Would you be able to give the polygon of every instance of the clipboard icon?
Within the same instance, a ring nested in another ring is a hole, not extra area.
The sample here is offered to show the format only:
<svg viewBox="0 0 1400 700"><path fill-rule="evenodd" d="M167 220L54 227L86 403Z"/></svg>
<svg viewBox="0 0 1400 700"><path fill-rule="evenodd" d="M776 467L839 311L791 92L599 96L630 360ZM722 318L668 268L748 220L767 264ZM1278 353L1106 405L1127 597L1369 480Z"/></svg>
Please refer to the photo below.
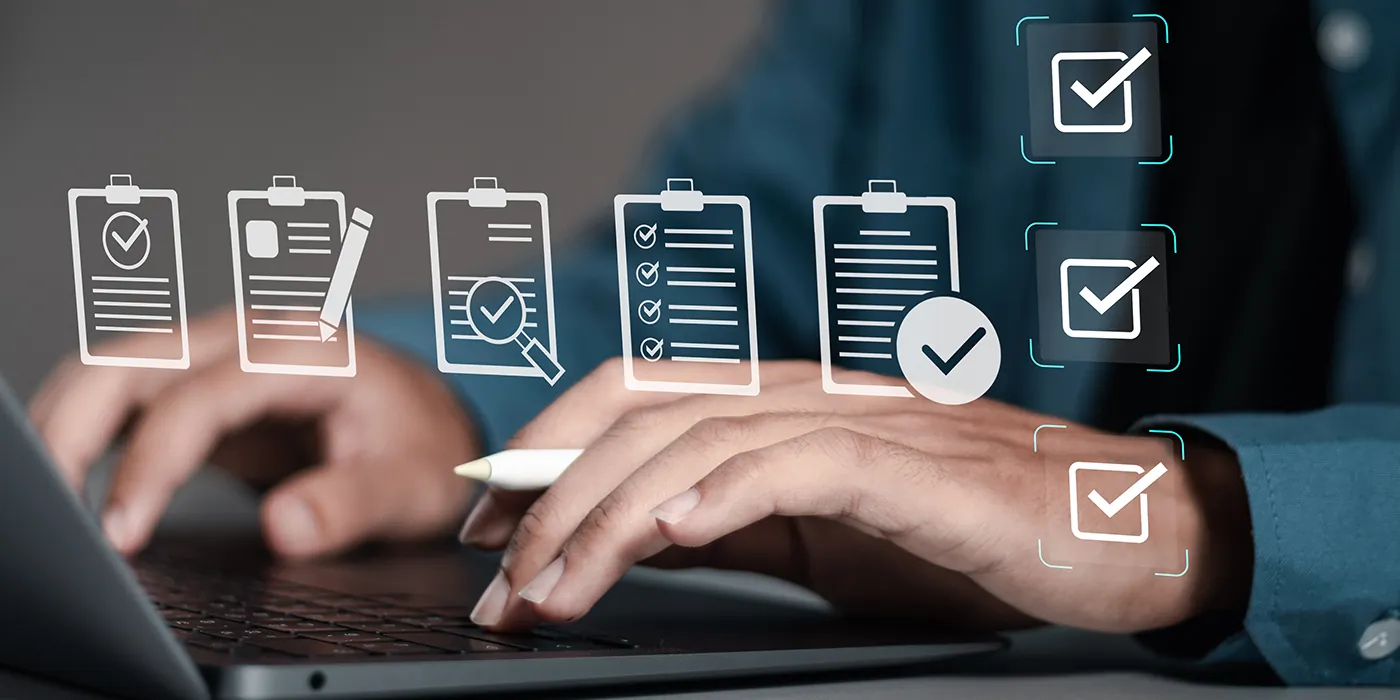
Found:
<svg viewBox="0 0 1400 700"><path fill-rule="evenodd" d="M445 373L532 377L543 378L553 386L565 372L558 362L548 205L546 194L509 192L493 177L477 177L467 192L430 192L427 196L438 368ZM507 276L478 262L487 249L499 254L485 257L495 260L527 258L522 270Z"/></svg>
<svg viewBox="0 0 1400 700"><path fill-rule="evenodd" d="M707 195L695 188L691 178L670 178L661 194L615 196L615 216L625 385L630 390L739 395L757 395L760 389L750 206L748 197ZM703 363L715 367L715 380L704 382L676 381L664 369L665 363Z"/></svg>
<svg viewBox="0 0 1400 700"><path fill-rule="evenodd" d="M228 192L230 233L232 243L241 368L247 372L347 377L356 375L354 325L351 290L373 218L369 213L357 208L347 222L343 192L310 191L298 186L293 176L274 176L272 187L265 190L237 190Z"/></svg>
<svg viewBox="0 0 1400 700"><path fill-rule="evenodd" d="M867 192L853 196L821 195L813 199L821 360L824 391L833 394L900 397L913 397L908 387L840 382L833 377L834 361L887 375L903 375L896 352L896 334L909 310L926 296L959 293L956 208L953 197L911 196L899 191L895 180L869 180Z"/></svg>
<svg viewBox="0 0 1400 700"><path fill-rule="evenodd" d="M142 189L134 185L131 175L113 174L107 187L69 189L68 196L76 304L81 361L87 365L174 369L187 369L190 365L187 316L177 192L169 189ZM118 349L128 344L111 342L143 338L138 356Z"/></svg>

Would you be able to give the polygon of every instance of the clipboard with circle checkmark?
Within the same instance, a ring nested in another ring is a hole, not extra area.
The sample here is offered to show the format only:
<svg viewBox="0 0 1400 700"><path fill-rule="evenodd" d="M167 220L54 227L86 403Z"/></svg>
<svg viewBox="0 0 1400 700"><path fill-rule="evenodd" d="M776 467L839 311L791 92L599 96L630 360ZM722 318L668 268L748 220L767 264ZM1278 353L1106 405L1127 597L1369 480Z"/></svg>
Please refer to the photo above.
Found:
<svg viewBox="0 0 1400 700"><path fill-rule="evenodd" d="M187 369L189 365L188 327L177 192L169 189L145 189L136 186L130 175L111 175L107 187L70 189L68 194L76 305L81 361L90 365L138 367L162 369ZM110 343L117 340L143 339L136 354L131 352L132 343Z"/></svg>
<svg viewBox="0 0 1400 700"><path fill-rule="evenodd" d="M751 222L748 197L736 195L710 195L698 190L691 179L668 178L666 190L656 194L623 194L614 199L625 385L631 390L743 395L755 395L760 391ZM676 381L673 368L705 366L708 381Z"/></svg>

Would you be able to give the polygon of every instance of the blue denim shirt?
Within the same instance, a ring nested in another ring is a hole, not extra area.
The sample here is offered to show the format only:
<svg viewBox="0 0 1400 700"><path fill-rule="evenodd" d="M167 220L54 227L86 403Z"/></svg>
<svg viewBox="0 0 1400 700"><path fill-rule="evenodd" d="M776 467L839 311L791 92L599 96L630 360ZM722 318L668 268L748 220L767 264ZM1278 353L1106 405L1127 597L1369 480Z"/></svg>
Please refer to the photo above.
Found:
<svg viewBox="0 0 1400 700"><path fill-rule="evenodd" d="M1031 221L1075 220L1084 227L1112 229L1144 223L1147 165L1106 160L1038 166L1025 162L1017 144L1025 123L1026 65L1016 43L1019 18L1052 12L1084 21L1119 21L1135 10L1108 0L972 3L918 1L796 0L780 7L771 33L736 80L660 134L652 164L635 183L635 192L661 192L666 177L689 177L708 193L745 194L751 198L761 356L816 358L818 339L811 200L817 194L859 194L871 178L896 179L904 193L951 196L958 201L962 295L984 310L1000 331L1005 361L991 397L1074 420L1087 419L1099 375L1093 365L1046 370L1032 363L1024 341L1036 326L1034 270L1022 238ZM1150 417L1138 427L1184 423L1213 434L1236 450L1247 482L1256 548L1253 590L1243 630L1206 660L1263 659L1293 684L1400 684L1400 656L1368 663L1356 651L1363 629L1400 603L1400 423L1400 133L1400 5L1392 0L1315 0L1314 21L1344 9L1370 27L1369 57L1360 66L1326 75L1361 213L1358 246L1369 252L1372 271L1365 285L1353 285L1345 300L1332 408L1309 413ZM559 359L568 372L558 386L508 377L446 376L478 420L487 449L495 449L574 381L621 350L615 251L610 220L600 221L583 246L555 251L555 293ZM431 303L424 300L366 308L359 314L362 328L433 365L435 349ZM1189 251L1191 231L1179 231L1180 245Z"/></svg>

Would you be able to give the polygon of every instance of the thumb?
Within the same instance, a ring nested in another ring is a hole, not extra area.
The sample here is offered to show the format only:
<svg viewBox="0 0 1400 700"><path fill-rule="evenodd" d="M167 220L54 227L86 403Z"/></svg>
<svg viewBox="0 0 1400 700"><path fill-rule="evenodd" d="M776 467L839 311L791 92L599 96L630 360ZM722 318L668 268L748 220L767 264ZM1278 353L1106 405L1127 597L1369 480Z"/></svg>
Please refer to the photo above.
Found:
<svg viewBox="0 0 1400 700"><path fill-rule="evenodd" d="M312 557L335 553L372 538L419 539L445 532L448 526L460 517L460 512L467 500L469 485L460 479L444 484L424 484L422 478L415 479L398 465L392 467L383 463L354 462L321 465L293 475L267 495L262 507L261 519L268 546L277 555L289 557Z"/></svg>

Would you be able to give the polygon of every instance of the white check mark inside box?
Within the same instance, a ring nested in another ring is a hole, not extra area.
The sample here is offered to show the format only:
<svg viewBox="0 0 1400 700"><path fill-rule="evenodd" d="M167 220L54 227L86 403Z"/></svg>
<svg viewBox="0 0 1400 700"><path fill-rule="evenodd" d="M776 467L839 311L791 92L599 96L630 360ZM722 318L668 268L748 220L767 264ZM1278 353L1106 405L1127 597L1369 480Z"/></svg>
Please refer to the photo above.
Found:
<svg viewBox="0 0 1400 700"><path fill-rule="evenodd" d="M1140 265L1129 259L1094 259L1072 258L1062 262L1060 268L1060 290L1062 329L1068 337L1080 338L1130 340L1138 337L1141 332L1141 311L1140 290L1136 287L1161 264L1153 256ZM1131 327L1125 330L1090 330L1075 328L1071 318L1070 272L1076 268L1121 268L1133 270L1121 283L1101 297L1086 286L1081 288L1078 294L1101 317L1112 309L1126 296L1131 297Z"/></svg>
<svg viewBox="0 0 1400 700"><path fill-rule="evenodd" d="M1151 57L1151 52L1145 47L1130 59L1126 53L1115 51L1093 52L1063 52L1055 54L1051 60L1052 94L1052 111L1056 129L1064 133L1125 133L1133 127L1133 116L1132 83L1127 79ZM1068 88L1091 109L1096 109L1112 94L1122 88L1124 117L1121 123L1093 124L1066 124L1063 118L1061 64L1090 61L1115 61L1123 65L1106 81L1092 90L1077 80Z"/></svg>
<svg viewBox="0 0 1400 700"><path fill-rule="evenodd" d="M1087 462L1076 462L1069 468L1071 529L1075 537L1085 540L1124 543L1144 543L1149 537L1149 514L1147 489L1168 472L1168 468L1160 462L1150 470L1145 470L1139 465ZM1140 531L1136 534L1099 532L1088 530L1081 526L1080 481L1082 473L1085 479L1091 479L1094 472L1126 473L1142 475L1110 502L1095 488L1087 494L1086 499L1105 516L1110 519L1115 517L1135 500L1139 503Z"/></svg>

